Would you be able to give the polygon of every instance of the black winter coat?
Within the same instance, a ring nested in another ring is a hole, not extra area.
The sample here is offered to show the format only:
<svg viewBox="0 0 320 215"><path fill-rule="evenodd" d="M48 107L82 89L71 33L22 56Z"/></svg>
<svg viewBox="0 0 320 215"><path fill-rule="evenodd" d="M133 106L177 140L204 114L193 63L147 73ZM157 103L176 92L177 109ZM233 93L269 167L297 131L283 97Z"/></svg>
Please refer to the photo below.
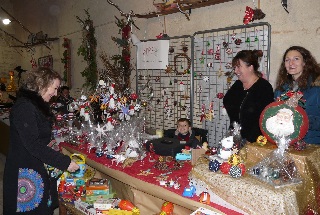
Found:
<svg viewBox="0 0 320 215"><path fill-rule="evenodd" d="M235 82L227 92L223 100L224 107L226 108L230 121L232 127L233 122L238 122L241 126L241 136L250 142L256 142L257 137L261 134L259 123L260 114L267 105L274 101L273 96L273 89L270 83L266 80L260 77L248 90L244 90L242 82L238 80Z"/></svg>
<svg viewBox="0 0 320 215"><path fill-rule="evenodd" d="M72 160L67 156L55 151L47 146L51 139L51 131L52 125L51 120L52 116L48 104L37 93L25 90L20 90L20 96L12 107L10 115L10 145L4 172L4 183L3 187L4 191L4 205L3 207L4 215L21 214L28 214L43 215L52 214L54 209L58 206L56 184L56 180L50 178L44 166L44 162L61 170L66 170Z"/></svg>

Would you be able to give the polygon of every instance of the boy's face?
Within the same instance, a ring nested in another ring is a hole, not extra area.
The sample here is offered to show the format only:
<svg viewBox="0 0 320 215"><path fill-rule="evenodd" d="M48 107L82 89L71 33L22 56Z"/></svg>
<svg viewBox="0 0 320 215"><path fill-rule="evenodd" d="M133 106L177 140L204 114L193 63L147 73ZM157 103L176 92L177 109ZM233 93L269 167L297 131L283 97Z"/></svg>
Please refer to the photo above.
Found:
<svg viewBox="0 0 320 215"><path fill-rule="evenodd" d="M68 97L69 95L69 90L68 89L64 89L62 92L62 93L64 97Z"/></svg>
<svg viewBox="0 0 320 215"><path fill-rule="evenodd" d="M190 127L188 123L189 122L184 121L182 122L178 122L178 132L184 135L188 133L189 131L189 127Z"/></svg>

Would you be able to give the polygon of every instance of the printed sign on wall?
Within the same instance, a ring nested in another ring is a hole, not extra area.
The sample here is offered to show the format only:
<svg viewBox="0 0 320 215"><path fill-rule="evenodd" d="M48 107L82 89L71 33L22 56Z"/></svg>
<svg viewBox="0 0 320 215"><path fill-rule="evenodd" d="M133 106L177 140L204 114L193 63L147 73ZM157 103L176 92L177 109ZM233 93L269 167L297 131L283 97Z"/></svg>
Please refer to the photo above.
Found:
<svg viewBox="0 0 320 215"><path fill-rule="evenodd" d="M160 40L158 41L149 41L143 42L138 44L137 63L137 69L165 69L168 64L168 56L169 44L169 40Z"/></svg>

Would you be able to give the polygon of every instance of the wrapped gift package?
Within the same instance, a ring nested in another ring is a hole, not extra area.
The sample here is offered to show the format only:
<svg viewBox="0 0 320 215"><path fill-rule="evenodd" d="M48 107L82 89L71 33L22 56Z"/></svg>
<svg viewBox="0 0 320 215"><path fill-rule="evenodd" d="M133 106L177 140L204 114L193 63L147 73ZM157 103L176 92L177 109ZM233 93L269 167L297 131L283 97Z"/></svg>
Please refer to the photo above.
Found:
<svg viewBox="0 0 320 215"><path fill-rule="evenodd" d="M320 164L319 160L320 154L320 146L314 145L307 145L306 149L302 151L298 151L294 149L289 148L288 152L294 161L302 180L302 183L290 185L285 187L277 188L254 177L247 173L243 176L236 179L222 173L210 171L208 167L209 161L205 162L204 159L200 159L191 171L190 176L199 179L208 185L211 190L224 200L250 214L288 214L292 215L297 214L305 214L309 210L320 212L318 200L320 195ZM246 144L241 153L245 161L245 165L249 169L262 160L275 150L277 146L269 143L263 147L255 143L253 144Z"/></svg>

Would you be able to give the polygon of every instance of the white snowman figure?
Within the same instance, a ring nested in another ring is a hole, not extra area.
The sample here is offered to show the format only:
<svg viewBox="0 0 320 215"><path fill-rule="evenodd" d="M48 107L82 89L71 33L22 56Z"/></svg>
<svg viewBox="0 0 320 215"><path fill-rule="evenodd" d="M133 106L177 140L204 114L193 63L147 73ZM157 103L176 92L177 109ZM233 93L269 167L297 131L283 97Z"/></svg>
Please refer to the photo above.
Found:
<svg viewBox="0 0 320 215"><path fill-rule="evenodd" d="M223 159L226 160L233 154L233 150L232 149L234 144L233 137L234 136L230 136L223 138L221 141L221 148L218 153L218 156Z"/></svg>

